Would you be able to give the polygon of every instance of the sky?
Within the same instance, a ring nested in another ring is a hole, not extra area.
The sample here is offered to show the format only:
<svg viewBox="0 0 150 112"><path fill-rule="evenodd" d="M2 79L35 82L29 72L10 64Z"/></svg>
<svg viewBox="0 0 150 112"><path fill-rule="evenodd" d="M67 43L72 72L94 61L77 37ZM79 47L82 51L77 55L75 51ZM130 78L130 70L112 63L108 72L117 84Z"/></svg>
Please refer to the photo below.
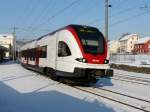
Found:
<svg viewBox="0 0 150 112"><path fill-rule="evenodd" d="M104 1L106 0L1 0L0 7L0 34L8 33L12 33L13 31L13 27L16 27L16 35L17 39L21 40L22 39L26 40L35 39L41 36L60 28L69 24L78 24L94 26L104 33ZM109 0L109 4L113 6L109 8L109 40L117 40L122 34L129 33L136 33L140 35L141 37L145 37L150 36L150 21L149 23L150 17L150 0Z"/></svg>

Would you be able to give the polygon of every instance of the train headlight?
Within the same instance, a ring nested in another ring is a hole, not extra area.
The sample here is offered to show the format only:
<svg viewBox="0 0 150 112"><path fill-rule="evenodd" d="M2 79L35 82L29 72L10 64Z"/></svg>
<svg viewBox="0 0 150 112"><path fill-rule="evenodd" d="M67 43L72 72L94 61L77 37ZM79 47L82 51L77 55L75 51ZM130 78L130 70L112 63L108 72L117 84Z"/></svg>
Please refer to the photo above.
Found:
<svg viewBox="0 0 150 112"><path fill-rule="evenodd" d="M104 62L104 64L108 64L109 62L109 60L105 59Z"/></svg>
<svg viewBox="0 0 150 112"><path fill-rule="evenodd" d="M76 58L77 61L85 63L88 61L84 58Z"/></svg>

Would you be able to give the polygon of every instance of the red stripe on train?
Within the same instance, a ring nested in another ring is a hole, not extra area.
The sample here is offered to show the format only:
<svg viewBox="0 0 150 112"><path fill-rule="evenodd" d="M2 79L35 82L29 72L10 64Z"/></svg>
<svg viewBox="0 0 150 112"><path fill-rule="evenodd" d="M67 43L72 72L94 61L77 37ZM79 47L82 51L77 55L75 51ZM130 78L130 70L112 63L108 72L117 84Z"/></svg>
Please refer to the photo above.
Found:
<svg viewBox="0 0 150 112"><path fill-rule="evenodd" d="M107 44L105 38L104 40L105 45L104 43L104 45L105 49L104 47L105 50L103 54L98 54L96 55L88 53L85 53L79 38L75 30L71 27L67 27L67 30L71 32L75 39L79 47L82 54L83 58L86 58L87 59L87 63L96 64L104 64L104 62L107 56Z"/></svg>

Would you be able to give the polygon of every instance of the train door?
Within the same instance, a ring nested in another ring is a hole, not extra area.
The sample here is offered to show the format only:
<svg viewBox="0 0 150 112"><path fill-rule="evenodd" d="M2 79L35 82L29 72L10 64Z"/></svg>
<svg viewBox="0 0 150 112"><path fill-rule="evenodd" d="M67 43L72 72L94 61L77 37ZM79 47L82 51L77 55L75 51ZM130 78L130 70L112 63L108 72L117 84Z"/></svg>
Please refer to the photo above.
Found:
<svg viewBox="0 0 150 112"><path fill-rule="evenodd" d="M29 64L29 57L27 57L27 64Z"/></svg>
<svg viewBox="0 0 150 112"><path fill-rule="evenodd" d="M35 53L36 51L35 55L36 53L35 60L35 65L38 66L39 66L39 60L40 52L40 48L38 47L34 50L36 50Z"/></svg>
<svg viewBox="0 0 150 112"><path fill-rule="evenodd" d="M69 46L63 41L58 41L58 46L57 44L58 49L57 58L57 70L59 71L66 72L70 72L71 68L70 67L71 63L70 60L71 56L71 52Z"/></svg>
<svg viewBox="0 0 150 112"><path fill-rule="evenodd" d="M27 60L26 63L28 66L29 62L29 50L27 50L26 53L27 53L26 60Z"/></svg>

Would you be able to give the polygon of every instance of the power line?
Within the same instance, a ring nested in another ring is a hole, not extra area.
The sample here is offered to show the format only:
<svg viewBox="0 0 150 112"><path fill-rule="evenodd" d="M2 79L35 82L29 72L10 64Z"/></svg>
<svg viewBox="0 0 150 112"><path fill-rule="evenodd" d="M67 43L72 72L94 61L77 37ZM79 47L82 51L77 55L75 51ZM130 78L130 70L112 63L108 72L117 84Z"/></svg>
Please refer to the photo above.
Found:
<svg viewBox="0 0 150 112"><path fill-rule="evenodd" d="M94 4L92 4L92 6L90 6L85 9L82 12L80 11L80 15L79 15L75 18L73 20L75 21L78 21L82 17L88 13L90 13L93 9L97 8L95 6L98 3L98 1L97 2L95 2L96 3L92 2L92 3L94 3ZM87 8L91 10L87 11ZM91 0L90 0L91 1ZM81 14L82 13L82 14Z"/></svg>
<svg viewBox="0 0 150 112"><path fill-rule="evenodd" d="M122 5L123 5L129 1L130 0L123 0L119 2L114 4L113 7L118 8Z"/></svg>
<svg viewBox="0 0 150 112"><path fill-rule="evenodd" d="M16 37L16 32L18 31L17 36L18 38L19 36L19 38L15 39L17 38L13 39L17 41L21 36L22 37L20 34L22 33L20 32L24 33L21 31L24 31L26 33L31 32L31 29L29 28L17 27L14 27L10 28L6 28L12 30L13 30L13 34L15 34ZM40 31L44 32L42 31L46 32L49 32L51 30L49 29L41 29L38 31L42 32ZM27 40L33 40L33 38L31 39L28 38ZM24 35L23 39L24 38L25 39L24 37L28 37L30 36L26 36ZM14 33L14 32L15 32L15 33Z"/></svg>
<svg viewBox="0 0 150 112"><path fill-rule="evenodd" d="M146 11L150 12L150 6L146 5L140 8Z"/></svg>
<svg viewBox="0 0 150 112"><path fill-rule="evenodd" d="M24 18L25 18L27 14L26 10L27 12L27 8L29 10L32 3L31 4L32 0L26 0L26 3L24 4L25 8L23 10L24 14L22 16L18 16L16 25L22 23ZM21 19L22 19L22 20L21 21Z"/></svg>
<svg viewBox="0 0 150 112"><path fill-rule="evenodd" d="M18 21L18 22L23 23L25 24L29 19L31 14L33 11L35 5L32 4L36 1L34 0L28 0L27 6L25 7L23 17L22 15L22 20L20 22L21 16ZM24 19L25 19L25 20L24 21Z"/></svg>
<svg viewBox="0 0 150 112"><path fill-rule="evenodd" d="M27 28L19 27L15 27L17 31L18 30L25 31L25 32L29 32L33 29L31 28ZM38 31L49 31L49 29L41 29Z"/></svg>
<svg viewBox="0 0 150 112"><path fill-rule="evenodd" d="M110 27L112 27L127 21L133 19L137 19L137 17L139 17L148 13L150 12L145 11L147 12L143 12L136 15L134 15L130 17L124 19L116 22L110 25Z"/></svg>
<svg viewBox="0 0 150 112"><path fill-rule="evenodd" d="M114 14L109 16L109 18L112 18L120 15L126 12L137 9L139 5L137 7L137 5L133 7L131 7L129 8L118 12ZM89 24L91 24L99 22L100 20L104 21L104 19L102 18L98 18L88 23Z"/></svg>
<svg viewBox="0 0 150 112"><path fill-rule="evenodd" d="M40 19L42 19L43 16L44 16L44 14L47 14L43 12L45 12L48 11L48 9L51 6L51 8L53 8L55 4L55 1L53 0L53 2L54 4L50 5L52 1L52 0L49 0L49 2L48 3L46 3L46 5L44 6L43 10L40 12L40 14L38 14L38 17L36 17L35 19L33 19L33 21L31 23L28 28L20 28L18 30L21 30L27 32L27 33L30 33L34 29L34 27L32 27L35 22L39 21ZM40 31L51 31L47 29L40 29ZM28 16L29 16L29 14L31 14L31 12L33 12L33 7L31 7L32 8L32 10L30 10L30 13L28 13ZM36 8L34 9L34 12L38 9L37 5L35 5ZM40 0L36 1L37 4ZM32 18L35 17L32 15L33 17ZM34 6L33 4L32 6ZM35 3L35 2L34 2ZM40 16L39 16L40 15Z"/></svg>
<svg viewBox="0 0 150 112"><path fill-rule="evenodd" d="M53 0L54 1L50 0L49 1L46 5L46 7L45 5L42 11L41 11L39 15L41 15L36 18L35 19L30 25L29 27L32 27L35 22L37 23L47 14L50 13L48 10L50 6L52 10L53 9L55 5L55 2L57 1ZM35 20L36 20L37 21L35 21ZM33 28L34 28L34 27L33 26Z"/></svg>
<svg viewBox="0 0 150 112"><path fill-rule="evenodd" d="M36 2L34 2L34 6L33 4L31 8L32 8L32 9L29 14L28 14L26 18L29 18L27 19L28 21L27 21L29 25L31 23L32 23L36 20L34 18L36 15L36 13L40 6L40 2L42 2L40 0L36 0ZM29 19L30 19L31 22L29 22ZM28 26L27 23L26 26Z"/></svg>
<svg viewBox="0 0 150 112"><path fill-rule="evenodd" d="M74 5L78 3L80 0L76 0L72 2L68 5L54 14L54 15L51 16L45 21L40 24L39 24L32 30L38 30L36 29L40 28L45 25L45 24L53 19L63 13Z"/></svg>
<svg viewBox="0 0 150 112"><path fill-rule="evenodd" d="M148 13L150 12L146 11L141 13L140 13L136 15L131 16L122 20L116 22L109 25L109 28L113 27L117 25L128 21L133 19L137 19L137 17L139 17ZM102 29L104 29L103 27Z"/></svg>
<svg viewBox="0 0 150 112"><path fill-rule="evenodd" d="M80 0L75 0L69 4L65 7L58 11L53 15L49 17L46 21L44 21L37 25L33 28L32 28L30 32L32 32L32 34L37 30L41 29L42 25L43 26L50 21L56 17L63 13L74 5L78 3Z"/></svg>

